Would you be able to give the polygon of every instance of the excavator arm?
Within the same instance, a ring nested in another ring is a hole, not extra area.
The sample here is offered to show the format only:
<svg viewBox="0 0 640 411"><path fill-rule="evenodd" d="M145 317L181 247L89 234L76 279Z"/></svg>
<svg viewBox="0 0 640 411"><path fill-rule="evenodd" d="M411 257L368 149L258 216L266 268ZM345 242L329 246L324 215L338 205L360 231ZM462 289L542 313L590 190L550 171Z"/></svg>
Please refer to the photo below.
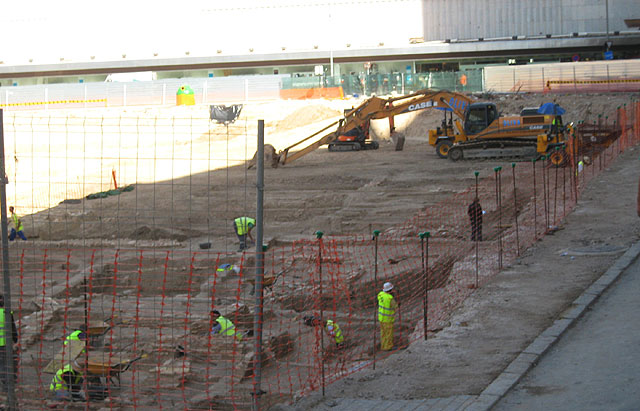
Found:
<svg viewBox="0 0 640 411"><path fill-rule="evenodd" d="M471 103L471 99L464 94L446 91L422 90L408 95L385 99L374 96L364 101L360 105L345 113L344 117L313 134L280 151L276 154L277 160L274 164L285 165L315 150L323 145L332 143L341 136L347 134L357 128L368 131L368 124L371 120L389 118L390 133L395 132L394 121L394 116L401 114L433 108L451 110L458 118L463 119L465 111ZM327 134L308 145L290 154L292 150L314 138L336 125L336 130Z"/></svg>

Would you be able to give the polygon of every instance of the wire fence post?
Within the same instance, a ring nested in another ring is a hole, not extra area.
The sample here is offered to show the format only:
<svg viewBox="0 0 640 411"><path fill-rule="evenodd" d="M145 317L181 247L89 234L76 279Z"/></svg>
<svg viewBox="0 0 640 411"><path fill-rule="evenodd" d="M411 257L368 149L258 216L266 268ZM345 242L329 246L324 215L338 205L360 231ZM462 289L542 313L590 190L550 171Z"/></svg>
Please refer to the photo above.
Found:
<svg viewBox="0 0 640 411"><path fill-rule="evenodd" d="M553 226L557 225L557 218L556 214L557 208L558 183L558 173L559 165L554 165L555 167L555 174L554 193L553 214ZM556 146L555 148L556 152L559 151L560 148ZM550 163L553 164L553 162Z"/></svg>
<svg viewBox="0 0 640 411"><path fill-rule="evenodd" d="M261 363L262 341L263 307L264 260L264 253L266 250L263 244L263 207L264 185L264 120L258 120L258 128L257 143L258 147L256 167L257 181L256 185L257 189L256 236L256 255L255 288L254 331L255 338L254 369L253 371L254 379L252 410L257 411L260 409L260 395L263 393L261 389Z"/></svg>
<svg viewBox="0 0 640 411"><path fill-rule="evenodd" d="M6 186L8 182L5 165L4 128L3 109L0 109L0 210L1 219L0 223L2 239L3 274L4 290L4 331L5 347L4 351L5 359L5 369L2 370L6 377L6 391L9 410L16 410L16 403L14 381L14 377L16 370L14 370L13 353L12 324L10 313L12 312L11 298L10 275L9 247L8 240L8 226L6 204Z"/></svg>
<svg viewBox="0 0 640 411"><path fill-rule="evenodd" d="M478 288L479 266L479 242L481 234L480 230L480 226L472 227L472 231L476 228L475 238L474 236L475 244L475 287ZM474 171L475 181L475 198L479 199L478 184L479 171ZM481 218L481 214L480 216L476 216L476 219ZM477 225L477 219L476 222Z"/></svg>
<svg viewBox="0 0 640 411"><path fill-rule="evenodd" d="M321 321L324 321L322 299L323 292L322 263L322 259L323 243L322 239L323 233L322 231L316 231L315 235L318 241L318 262L319 284L319 307L320 317ZM325 396L325 372L324 349L324 333L322 328L324 327L322 322L322 327L320 333L321 353L320 357L321 361L321 376L322 396Z"/></svg>
<svg viewBox="0 0 640 411"><path fill-rule="evenodd" d="M517 256L519 256L519 237L518 214L518 205L517 201L516 182L516 176L515 171L516 163L511 163L512 169L513 184L514 208L514 213L516 232L516 248Z"/></svg>
<svg viewBox="0 0 640 411"><path fill-rule="evenodd" d="M534 239L538 240L537 239L537 196L536 169L536 164L537 160L535 157L533 160L532 158L533 174L533 194L534 216Z"/></svg>
<svg viewBox="0 0 640 411"><path fill-rule="evenodd" d="M542 167L543 197L545 229L544 229L543 233L547 233L549 228L549 220L548 197L548 185L546 169L546 165L545 161L547 156L541 156L542 163Z"/></svg>
<svg viewBox="0 0 640 411"><path fill-rule="evenodd" d="M421 246L421 257L424 280L423 312L424 341L428 340L427 339L428 327L428 300L429 278L429 273L428 244L430 233L428 232L419 233L419 235ZM426 244L426 250L425 247L425 242Z"/></svg>
<svg viewBox="0 0 640 411"><path fill-rule="evenodd" d="M502 211L501 206L501 176L500 172L503 167L499 166L494 168L495 175L496 191L496 204L498 212L498 229L499 251L499 260L498 258L499 269L502 269L502 257L503 252L502 237L502 232L501 215Z"/></svg>
<svg viewBox="0 0 640 411"><path fill-rule="evenodd" d="M374 250L374 290L378 289L377 277L378 275L378 237L381 231L377 230L373 230ZM377 316L377 310L373 310L374 314L372 332L373 330L373 350L372 348L373 356L373 368L375 371L376 359L376 350ZM378 308L375 305L374 303L374 308Z"/></svg>

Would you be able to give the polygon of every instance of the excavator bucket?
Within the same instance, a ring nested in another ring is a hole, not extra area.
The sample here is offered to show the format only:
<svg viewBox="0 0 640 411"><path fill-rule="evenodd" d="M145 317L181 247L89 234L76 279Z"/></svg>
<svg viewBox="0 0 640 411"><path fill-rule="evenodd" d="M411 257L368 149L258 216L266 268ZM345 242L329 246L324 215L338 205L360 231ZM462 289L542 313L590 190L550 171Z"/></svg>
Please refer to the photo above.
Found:
<svg viewBox="0 0 640 411"><path fill-rule="evenodd" d="M265 144L264 149L264 161L266 165L270 165L273 168L277 168L279 163L280 157L276 152L275 148L270 144ZM256 152L251 160L247 161L247 169L251 169L256 166L258 152Z"/></svg>

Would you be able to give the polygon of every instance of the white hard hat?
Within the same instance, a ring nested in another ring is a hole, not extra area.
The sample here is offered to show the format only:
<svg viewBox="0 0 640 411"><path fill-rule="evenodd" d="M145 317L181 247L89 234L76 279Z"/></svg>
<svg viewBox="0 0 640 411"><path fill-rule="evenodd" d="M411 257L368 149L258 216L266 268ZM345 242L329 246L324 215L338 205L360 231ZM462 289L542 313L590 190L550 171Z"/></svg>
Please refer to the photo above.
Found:
<svg viewBox="0 0 640 411"><path fill-rule="evenodd" d="M393 284L390 282L385 282L383 286L383 291L386 292L387 292L393 289Z"/></svg>
<svg viewBox="0 0 640 411"><path fill-rule="evenodd" d="M240 272L240 267L234 265L233 267L233 271L237 274L241 273Z"/></svg>

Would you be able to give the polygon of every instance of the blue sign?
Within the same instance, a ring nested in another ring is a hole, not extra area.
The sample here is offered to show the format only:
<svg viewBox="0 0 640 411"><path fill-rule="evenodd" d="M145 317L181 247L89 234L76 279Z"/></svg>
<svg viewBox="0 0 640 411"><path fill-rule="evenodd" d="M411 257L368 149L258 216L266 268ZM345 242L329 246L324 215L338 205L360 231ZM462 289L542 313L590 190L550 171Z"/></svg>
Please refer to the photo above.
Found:
<svg viewBox="0 0 640 411"><path fill-rule="evenodd" d="M607 60L613 60L613 52L611 51L607 51L605 52L604 53L604 59Z"/></svg>

